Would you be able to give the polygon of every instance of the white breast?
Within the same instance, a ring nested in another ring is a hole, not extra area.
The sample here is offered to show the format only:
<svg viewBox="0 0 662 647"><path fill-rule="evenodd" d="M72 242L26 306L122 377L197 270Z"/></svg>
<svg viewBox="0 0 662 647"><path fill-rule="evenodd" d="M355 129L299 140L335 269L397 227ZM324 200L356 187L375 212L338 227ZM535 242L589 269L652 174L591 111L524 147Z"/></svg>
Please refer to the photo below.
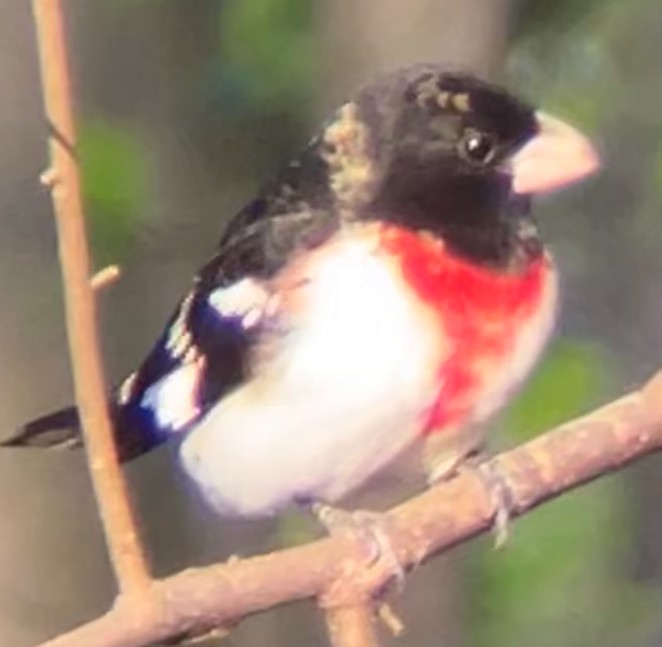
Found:
<svg viewBox="0 0 662 647"><path fill-rule="evenodd" d="M374 254L368 240L346 240L310 267L307 281L296 298L301 307L292 317L283 337L276 339L256 377L223 400L193 430L183 444L181 452L184 466L219 512L246 515L268 514L299 498L314 498L326 501L336 500L390 461L416 437L423 413L438 391L437 369L441 360L440 334L426 310L408 300L401 288L399 274L387 260Z"/></svg>

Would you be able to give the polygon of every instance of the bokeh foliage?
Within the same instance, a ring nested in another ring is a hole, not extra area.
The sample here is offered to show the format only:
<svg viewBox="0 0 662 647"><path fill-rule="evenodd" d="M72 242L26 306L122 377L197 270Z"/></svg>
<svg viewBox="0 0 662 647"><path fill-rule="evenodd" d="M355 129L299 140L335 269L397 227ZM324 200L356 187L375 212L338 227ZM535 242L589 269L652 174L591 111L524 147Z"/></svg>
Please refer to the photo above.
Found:
<svg viewBox="0 0 662 647"><path fill-rule="evenodd" d="M150 161L146 149L135 135L120 126L100 121L87 121L82 124L80 139L80 156L83 173L84 196L87 204L89 216L90 240L98 265L118 262L124 259L132 244L135 232L140 222L142 208L146 200L150 167Z"/></svg>
<svg viewBox="0 0 662 647"><path fill-rule="evenodd" d="M315 68L314 49L314 35L311 28L313 7L311 0L252 0L248 2L228 0L219 16L220 53L223 63L224 75L236 89L244 93L244 102L256 107L267 105L271 111L276 106L282 106L288 109L309 98Z"/></svg>

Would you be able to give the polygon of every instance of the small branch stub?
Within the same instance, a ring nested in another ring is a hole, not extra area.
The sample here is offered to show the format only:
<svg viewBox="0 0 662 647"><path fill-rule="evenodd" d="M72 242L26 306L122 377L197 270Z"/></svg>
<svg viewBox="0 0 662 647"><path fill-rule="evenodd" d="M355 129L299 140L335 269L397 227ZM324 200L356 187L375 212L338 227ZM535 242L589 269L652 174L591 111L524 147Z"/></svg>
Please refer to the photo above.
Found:
<svg viewBox="0 0 662 647"><path fill-rule="evenodd" d="M376 612L379 619L394 637L399 637L405 632L405 625L401 618L396 614L391 605L385 602L380 602L377 606Z"/></svg>
<svg viewBox="0 0 662 647"><path fill-rule="evenodd" d="M97 291L109 286L118 280L121 275L121 270L119 266L115 265L109 265L95 273L90 280L90 284L93 290Z"/></svg>
<svg viewBox="0 0 662 647"><path fill-rule="evenodd" d="M54 187L58 180L58 176L54 168L48 168L41 174L39 179L41 184L46 187L50 188Z"/></svg>

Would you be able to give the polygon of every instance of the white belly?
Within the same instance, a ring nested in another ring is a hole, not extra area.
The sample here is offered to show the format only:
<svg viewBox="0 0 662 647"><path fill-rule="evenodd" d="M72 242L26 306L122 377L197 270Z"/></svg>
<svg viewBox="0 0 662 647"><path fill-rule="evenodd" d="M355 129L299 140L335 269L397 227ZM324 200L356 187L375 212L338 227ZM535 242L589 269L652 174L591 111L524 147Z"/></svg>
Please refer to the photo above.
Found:
<svg viewBox="0 0 662 647"><path fill-rule="evenodd" d="M304 288L304 306L282 339L276 340L277 350L260 366L258 376L222 400L194 428L182 445L181 456L186 470L196 480L211 503L223 514L258 515L271 513L300 498L334 502L386 464L414 440L420 429L424 412L439 390L437 372L443 349L439 348L440 336L426 310L411 301L402 293L398 273L385 259L375 256L365 241L342 242L342 254L328 255L316 264Z"/></svg>

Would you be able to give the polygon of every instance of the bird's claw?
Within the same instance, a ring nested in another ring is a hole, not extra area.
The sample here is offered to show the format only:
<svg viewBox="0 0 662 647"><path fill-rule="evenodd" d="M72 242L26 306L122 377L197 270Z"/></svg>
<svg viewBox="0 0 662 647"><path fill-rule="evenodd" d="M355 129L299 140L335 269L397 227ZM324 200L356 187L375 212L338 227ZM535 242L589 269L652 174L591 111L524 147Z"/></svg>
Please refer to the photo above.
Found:
<svg viewBox="0 0 662 647"><path fill-rule="evenodd" d="M320 522L332 536L350 532L360 540L362 546L368 548L367 562L372 565L382 560L389 573L395 581L399 590L404 589L405 571L398 559L385 526L385 519L382 514L366 510L348 511L319 502L311 504L311 509Z"/></svg>
<svg viewBox="0 0 662 647"><path fill-rule="evenodd" d="M494 537L494 549L503 548L509 537L510 523L515 501L512 489L507 480L492 461L486 461L476 465L476 472L485 486L490 496L494 512L492 530Z"/></svg>

